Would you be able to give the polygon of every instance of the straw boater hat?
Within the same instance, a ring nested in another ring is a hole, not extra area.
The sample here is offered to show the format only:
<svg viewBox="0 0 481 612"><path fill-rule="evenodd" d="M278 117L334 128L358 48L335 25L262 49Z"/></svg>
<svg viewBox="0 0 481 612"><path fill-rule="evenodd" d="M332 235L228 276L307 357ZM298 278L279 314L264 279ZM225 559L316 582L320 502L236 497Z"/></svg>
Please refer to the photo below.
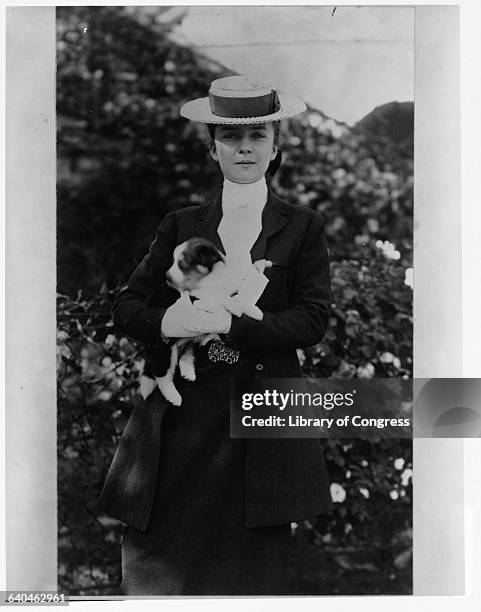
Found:
<svg viewBox="0 0 481 612"><path fill-rule="evenodd" d="M271 122L296 116L306 110L306 106L304 102L296 97L280 94L265 83L254 83L244 76L232 76L214 80L211 85L207 97L195 99L184 104L179 113L184 117L197 122L213 124L246 124Z"/></svg>

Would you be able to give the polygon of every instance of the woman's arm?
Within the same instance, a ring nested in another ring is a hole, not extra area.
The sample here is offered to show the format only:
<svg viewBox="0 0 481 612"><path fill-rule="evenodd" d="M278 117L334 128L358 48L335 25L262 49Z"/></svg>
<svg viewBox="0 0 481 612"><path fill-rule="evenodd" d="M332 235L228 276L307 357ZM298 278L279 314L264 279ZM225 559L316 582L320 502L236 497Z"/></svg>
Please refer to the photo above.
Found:
<svg viewBox="0 0 481 612"><path fill-rule="evenodd" d="M131 276L126 286L122 289L113 303L112 312L114 324L126 334L141 342L149 349L170 351L162 341L161 328L161 322L168 305L164 307L149 304L152 295L159 292L160 288L165 282L165 274L171 264L172 254L176 244L177 231L174 213L168 213L160 225L148 252ZM177 293L172 291L172 303L178 298Z"/></svg>
<svg viewBox="0 0 481 612"><path fill-rule="evenodd" d="M321 341L327 328L329 320L329 308L331 299L329 262L324 230L324 223L320 215L314 214L304 237L301 249L294 265L294 280L292 292L292 307L276 312L264 312L263 321L257 321L245 316L239 318L233 317L229 336L232 343L240 349L286 349L310 346Z"/></svg>
<svg viewBox="0 0 481 612"><path fill-rule="evenodd" d="M114 301L112 312L115 325L126 334L141 342L149 349L169 353L170 349L162 340L163 336L172 337L189 337L207 333L223 333L230 327L231 313L221 307L215 312L204 312L196 308L187 300L179 299L178 292L167 287L164 276L172 263L172 256L177 240L177 230L175 213L169 213L158 228L156 237L150 247L149 252L138 266L125 286ZM160 292L162 286L166 297L162 306L152 303L152 297Z"/></svg>

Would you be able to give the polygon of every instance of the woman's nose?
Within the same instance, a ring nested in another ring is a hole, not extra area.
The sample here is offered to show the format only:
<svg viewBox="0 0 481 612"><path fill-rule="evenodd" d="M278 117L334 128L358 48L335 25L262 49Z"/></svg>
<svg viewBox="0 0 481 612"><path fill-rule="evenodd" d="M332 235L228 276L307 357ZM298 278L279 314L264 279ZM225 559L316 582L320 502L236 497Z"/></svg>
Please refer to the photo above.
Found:
<svg viewBox="0 0 481 612"><path fill-rule="evenodd" d="M239 152L247 153L252 152L252 144L249 139L245 138L240 141L239 148Z"/></svg>

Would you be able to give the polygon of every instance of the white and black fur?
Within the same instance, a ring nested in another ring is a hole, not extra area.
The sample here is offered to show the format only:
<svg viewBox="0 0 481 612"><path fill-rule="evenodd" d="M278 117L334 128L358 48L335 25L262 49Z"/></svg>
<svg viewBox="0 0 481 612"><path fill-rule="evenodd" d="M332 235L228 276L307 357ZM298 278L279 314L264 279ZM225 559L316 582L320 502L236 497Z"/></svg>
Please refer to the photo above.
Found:
<svg viewBox="0 0 481 612"><path fill-rule="evenodd" d="M209 241L203 238L193 238L175 247L173 255L173 262L166 274L167 283L186 297L199 300L199 307L203 310L215 310L229 301L229 310L238 316L245 314L257 320L262 320L263 312L253 304L246 304L238 293L239 281L221 252ZM219 340L219 335L210 333L193 337L176 339L171 346L170 365L164 375L155 377L155 382L150 378L142 377L140 391L144 398L151 394L156 384L165 398L175 406L181 406L182 399L174 384L173 380L177 364L181 375L185 379L193 382L196 378L195 369L194 348L196 344L203 345L214 339ZM253 264L258 272L262 273L271 263L262 260Z"/></svg>

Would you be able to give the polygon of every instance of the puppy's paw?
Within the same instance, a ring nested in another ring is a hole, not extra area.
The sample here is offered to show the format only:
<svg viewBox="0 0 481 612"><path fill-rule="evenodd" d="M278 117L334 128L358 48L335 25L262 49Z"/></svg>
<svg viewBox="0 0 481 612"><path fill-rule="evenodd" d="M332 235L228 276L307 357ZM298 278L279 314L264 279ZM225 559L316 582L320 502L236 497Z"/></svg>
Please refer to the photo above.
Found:
<svg viewBox="0 0 481 612"><path fill-rule="evenodd" d="M263 274L266 268L268 268L272 267L272 261L264 259L260 260L257 260L257 261L253 263L253 265L259 273Z"/></svg>
<svg viewBox="0 0 481 612"><path fill-rule="evenodd" d="M180 374L184 379L192 382L196 380L196 376L194 364L189 362L184 362L180 361L179 366Z"/></svg>
<svg viewBox="0 0 481 612"><path fill-rule="evenodd" d="M167 381L162 378L157 378L157 384L162 394L169 402L175 406L181 406L182 402L182 398L181 396L175 387L172 381Z"/></svg>
<svg viewBox="0 0 481 612"><path fill-rule="evenodd" d="M221 305L231 314L238 317L242 316L242 306L237 296L232 297L228 297L223 300Z"/></svg>
<svg viewBox="0 0 481 612"><path fill-rule="evenodd" d="M248 306L244 309L244 313L251 318L256 319L254 320L262 321L263 317L263 312L256 306Z"/></svg>

